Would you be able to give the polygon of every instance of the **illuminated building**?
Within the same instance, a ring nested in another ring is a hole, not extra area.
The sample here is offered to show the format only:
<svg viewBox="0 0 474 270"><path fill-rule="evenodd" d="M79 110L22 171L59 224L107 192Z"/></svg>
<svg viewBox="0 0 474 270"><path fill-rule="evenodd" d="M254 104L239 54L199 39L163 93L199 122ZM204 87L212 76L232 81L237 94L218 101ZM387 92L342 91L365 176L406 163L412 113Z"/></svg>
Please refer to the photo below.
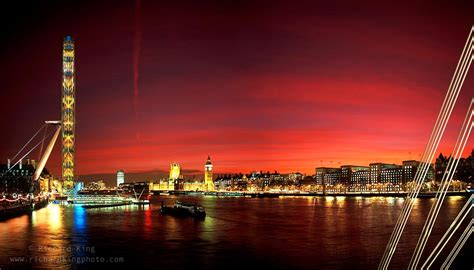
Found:
<svg viewBox="0 0 474 270"><path fill-rule="evenodd" d="M226 176L218 176L216 180L215 188L216 188L219 190L224 190L231 189L233 181L234 180L230 177ZM253 178L256 180L259 178Z"/></svg>
<svg viewBox="0 0 474 270"><path fill-rule="evenodd" d="M281 185L286 183L287 178L283 177L281 174L276 171L275 172L270 174L270 185Z"/></svg>
<svg viewBox="0 0 474 270"><path fill-rule="evenodd" d="M322 185L323 183L324 172L324 168L316 168L315 170L315 174L316 184L318 185Z"/></svg>
<svg viewBox="0 0 474 270"><path fill-rule="evenodd" d="M425 181L431 181L435 180L435 175L433 163L432 165L431 163L428 169L428 171L425 178ZM472 179L472 172L470 175L470 179Z"/></svg>
<svg viewBox="0 0 474 270"><path fill-rule="evenodd" d="M106 186L103 180L99 180L99 181L87 183L85 186L85 190L102 190L106 189Z"/></svg>
<svg viewBox="0 0 474 270"><path fill-rule="evenodd" d="M204 189L207 191L214 191L215 189L213 179L213 171L212 173L213 166L209 155L208 158L205 164L204 183Z"/></svg>
<svg viewBox="0 0 474 270"><path fill-rule="evenodd" d="M371 163L370 165L369 163L370 177L370 184L374 184L382 182L381 181L382 170L389 169L395 169L400 167L394 164L378 163Z"/></svg>
<svg viewBox="0 0 474 270"><path fill-rule="evenodd" d="M194 181L192 182L185 182L183 185L183 190L188 191L202 191L203 189L203 183L200 181Z"/></svg>
<svg viewBox="0 0 474 270"><path fill-rule="evenodd" d="M417 169L420 163L419 161L413 160L402 161L403 173L403 183L405 183L410 182L414 180Z"/></svg>
<svg viewBox="0 0 474 270"><path fill-rule="evenodd" d="M77 192L81 191L84 187L84 185L85 187L84 182L76 182L75 185L75 192Z"/></svg>
<svg viewBox="0 0 474 270"><path fill-rule="evenodd" d="M170 166L169 180L168 185L168 189L173 191L178 184L178 180L180 177L181 173L181 169L179 164L177 163L171 163Z"/></svg>
<svg viewBox="0 0 474 270"><path fill-rule="evenodd" d="M341 183L344 184L349 185L356 184L357 179L360 179L358 178L364 175L362 174L358 174L356 178L352 178L353 173L360 171L368 171L369 167L364 166L348 165L343 165L345 166L341 166ZM355 180L354 182L351 180Z"/></svg>
<svg viewBox="0 0 474 270"><path fill-rule="evenodd" d="M149 190L154 191L166 191L170 190L169 187L169 179L160 179L160 180L153 182L149 182ZM173 188L174 190L174 185Z"/></svg>
<svg viewBox="0 0 474 270"><path fill-rule="evenodd" d="M175 180L179 179L181 172L180 165L177 163L171 163L170 166L170 174L169 179Z"/></svg>
<svg viewBox="0 0 474 270"><path fill-rule="evenodd" d="M300 180L303 179L304 175L301 173L297 172L295 173L289 173L288 176L289 180L294 181Z"/></svg>
<svg viewBox="0 0 474 270"><path fill-rule="evenodd" d="M339 168L335 168L319 167L317 168L316 169L316 181L318 185L333 185L338 184L340 183L341 173L341 169Z"/></svg>
<svg viewBox="0 0 474 270"><path fill-rule="evenodd" d="M383 169L381 172L380 176L380 180L378 183L386 184L389 183L395 185L397 185L402 184L403 180L403 170L401 166L397 166L397 167Z"/></svg>
<svg viewBox="0 0 474 270"><path fill-rule="evenodd" d="M270 177L270 173L268 172L266 173L261 173L257 176L259 177L258 182L260 182L259 186L263 187L267 187L269 186L271 181Z"/></svg>
<svg viewBox="0 0 474 270"><path fill-rule="evenodd" d="M39 190L42 191L48 192L50 189L50 179L52 179L52 177L48 178L40 178L39 181Z"/></svg>
<svg viewBox="0 0 474 270"><path fill-rule="evenodd" d="M297 184L300 181L304 178L304 175L298 172L294 173L289 173L288 176L288 180L293 182Z"/></svg>
<svg viewBox="0 0 474 270"><path fill-rule="evenodd" d="M368 166L366 170L360 170L352 172L350 176L350 182L349 187L350 191L363 190L365 190L366 184L367 186L370 182L370 175Z"/></svg>
<svg viewBox="0 0 474 270"><path fill-rule="evenodd" d="M5 175L8 171L11 175L15 176L19 176L29 178L27 177L32 177L34 173L36 168L36 164L34 160L29 160L31 159L26 158L24 163L23 164L23 160L20 160L17 166L13 168L11 166L10 160L8 160L6 165L1 163L0 168L0 176L1 176ZM50 173L46 170L45 169L43 174L48 174Z"/></svg>
<svg viewBox="0 0 474 270"><path fill-rule="evenodd" d="M64 182L64 188L68 190L72 189L74 184L75 152L75 91L74 48L74 43L72 37L68 36L64 39L63 48L63 60L62 93L62 99L61 103L62 113L62 179Z"/></svg>
<svg viewBox="0 0 474 270"><path fill-rule="evenodd" d="M124 172L123 170L119 170L118 172L117 170L117 187L118 187L125 182Z"/></svg>

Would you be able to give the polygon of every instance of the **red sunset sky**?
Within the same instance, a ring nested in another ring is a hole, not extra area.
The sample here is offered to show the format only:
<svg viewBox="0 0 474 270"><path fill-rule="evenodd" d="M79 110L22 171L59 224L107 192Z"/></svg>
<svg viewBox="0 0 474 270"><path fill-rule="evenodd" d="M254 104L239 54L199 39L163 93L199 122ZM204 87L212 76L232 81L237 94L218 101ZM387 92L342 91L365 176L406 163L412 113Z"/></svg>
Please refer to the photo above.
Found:
<svg viewBox="0 0 474 270"><path fill-rule="evenodd" d="M139 4L135 1L42 1L2 8L2 24L5 28L0 47L0 116L2 127L0 138L0 158L2 162L15 154L45 120L60 119L62 39L67 35L74 36L76 48L77 113L76 152L77 174L105 173L123 169L127 171L167 170L170 162L177 161L186 169L202 169L209 153L218 172L248 172L254 170L313 173L316 166L365 165L374 161L398 163L406 159L419 159L427 141L474 19L474 1L447 1L435 4L431 1L397 1L393 4L384 4L379 1L266 1L192 1L143 1ZM474 95L474 77L472 69L466 80L440 149L444 153L450 152L470 100ZM60 172L60 143L47 165L57 176ZM465 155L474 147L470 138Z"/></svg>

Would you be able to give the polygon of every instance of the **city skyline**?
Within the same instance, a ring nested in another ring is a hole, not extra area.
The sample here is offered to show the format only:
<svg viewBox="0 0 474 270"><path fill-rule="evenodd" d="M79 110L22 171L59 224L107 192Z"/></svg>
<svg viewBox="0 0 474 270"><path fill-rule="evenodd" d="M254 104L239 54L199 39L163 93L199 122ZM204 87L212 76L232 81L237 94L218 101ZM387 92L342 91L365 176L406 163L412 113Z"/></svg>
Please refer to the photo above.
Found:
<svg viewBox="0 0 474 270"><path fill-rule="evenodd" d="M2 6L0 54L0 122L4 124L0 136L0 270L4 268L205 269L375 269L473 269L471 234L474 222L474 76L471 69L474 58L474 1L351 1L278 0L240 1L79 0L53 1L12 1Z"/></svg>
<svg viewBox="0 0 474 270"><path fill-rule="evenodd" d="M77 18L67 25L58 25L58 21L67 8L59 6L40 16L38 26L26 29L32 19L9 21L6 38L8 43L2 53L2 122L13 123L10 132L1 135L2 161L12 156L44 121L60 117L61 44L65 35L72 35L76 42L77 70L77 175L112 172L121 169L130 172L148 171L165 167L172 161L178 161L185 169L202 170L202 160L210 154L216 162L216 172L238 172L255 170L312 173L316 167L375 162L399 163L403 160L418 159L429 135L467 30L471 24L469 11L473 3L431 7L424 13L420 12L423 2L409 9L403 19L395 15L405 6L377 6L378 13L365 18L362 6L339 6L335 4L306 4L288 12L286 5L236 4L230 10L225 2L209 9L209 3L200 8L186 9L185 5L128 2L113 6L110 20L102 23L100 11L105 9L105 5L97 7L94 13L78 11ZM443 154L449 154L459 126L463 109L470 99L468 90L460 96L440 149ZM57 144L47 166L56 176L60 174L60 148ZM347 20L335 21L332 17L311 15L304 11L309 7L324 14L328 9L347 16ZM467 75L465 89L474 89L473 75ZM46 8L39 5L26 10L33 13ZM470 139L463 156L467 155L474 145ZM391 19L383 23L372 23L382 16ZM153 16L154 12L163 15L157 22ZM356 17L350 15L355 7L359 7ZM18 80L23 76L29 76L27 81ZM23 109L12 108L20 103ZM439 19L442 10L446 16Z"/></svg>
<svg viewBox="0 0 474 270"><path fill-rule="evenodd" d="M147 171L131 171L125 172L119 168L116 172L95 173L89 174L78 175L77 181L82 182L89 183L97 181L104 181L107 186L113 186L113 183L116 182L116 177L119 172L122 174L122 182L124 178L123 174L127 174L127 183L140 182L146 181L153 182L171 179L170 169L158 168ZM322 168L339 170L340 174L343 167L354 167L367 170L371 164L376 164L393 165L398 168L402 167L404 163L420 162L417 160L404 160L399 163L383 163L376 161L372 161L366 164L334 164L330 167L326 166L318 167L313 168L313 172L305 173L298 170L287 172L282 171L277 168L266 170L240 171L236 172L214 171L214 180L225 177L236 177L245 175L248 176L254 174L276 174L284 176L295 174L301 174L302 177L307 177L317 180L317 170ZM172 169L174 165L179 167L178 172L173 178L182 177L182 180L189 181L204 181L205 175L205 169L192 169L182 168L179 162L174 161L168 164ZM446 164L442 163L449 161L449 155L440 153L436 155L431 167L437 172L436 177L439 177L441 172L445 170ZM474 157L474 149L471 149L470 155L461 157L461 163L470 160ZM26 159L22 161L22 165L35 164L35 160ZM207 167L208 161L203 163L203 167Z"/></svg>

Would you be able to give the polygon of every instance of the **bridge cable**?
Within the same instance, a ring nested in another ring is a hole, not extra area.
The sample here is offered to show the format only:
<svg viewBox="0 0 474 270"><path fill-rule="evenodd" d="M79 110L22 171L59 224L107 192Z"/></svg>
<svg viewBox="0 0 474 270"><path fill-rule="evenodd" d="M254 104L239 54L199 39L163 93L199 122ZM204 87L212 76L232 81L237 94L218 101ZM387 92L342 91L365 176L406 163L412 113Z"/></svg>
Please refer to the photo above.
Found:
<svg viewBox="0 0 474 270"><path fill-rule="evenodd" d="M387 269L407 221L413 207L414 200L418 195L419 191L424 180L442 136L446 127L447 121L450 117L453 108L459 94L460 88L464 82L466 66L467 61L469 61L469 66L472 60L472 57L466 61L466 54L467 50L472 51L472 45L468 47L470 43L474 27L470 29L471 31L458 64L456 68L455 73L452 79L434 127L433 128L430 138L427 144L421 162L420 160L421 165L418 169L415 176L413 189L409 193L405 202L401 213L398 219L387 246L382 259L379 265L379 269Z"/></svg>
<svg viewBox="0 0 474 270"><path fill-rule="evenodd" d="M20 163L21 160L27 156L43 142L41 141L39 142L34 146L25 154L12 166L10 168L7 172L7 173L11 171L13 167L14 167L19 163ZM53 130L45 137L48 137L52 135L55 131Z"/></svg>
<svg viewBox="0 0 474 270"><path fill-rule="evenodd" d="M48 126L47 124L43 134L43 139L42 141L40 150L39 151L38 160L39 162L42 156L43 149L44 143L45 140L48 127Z"/></svg>
<svg viewBox="0 0 474 270"><path fill-rule="evenodd" d="M46 125L47 124L43 124L39 130L31 137L28 141L17 153L12 159L12 162L25 148L37 135Z"/></svg>
<svg viewBox="0 0 474 270"><path fill-rule="evenodd" d="M463 246L474 230L473 224L474 220L473 218L470 222L463 233L456 243L454 247L446 258L446 259L443 264L442 263L441 269L449 269L452 263L457 256L459 252Z"/></svg>
<svg viewBox="0 0 474 270"><path fill-rule="evenodd" d="M472 131L473 124L472 117L474 113L473 103L474 105L474 98L472 100L467 113L454 148L449 160L448 165L445 170L442 180L439 186L438 191L435 196L435 201L432 205L429 213L424 225L414 252L409 264L409 268L416 269L431 232L440 210L448 189L451 183L459 162L459 160L464 150L471 131Z"/></svg>
<svg viewBox="0 0 474 270"><path fill-rule="evenodd" d="M394 237L390 241L391 245L384 257L384 266L381 266L381 269L386 269L392 256L395 251L397 245L412 210L414 202L421 188L423 181L425 178L430 165L431 161L438 146L442 135L446 127L447 121L451 114L455 102L459 94L460 87L463 83L466 75L465 68L468 61L465 54L466 50L464 50L462 59L463 59L461 67L462 68L461 73L457 69L455 73L454 82L454 91L449 91L447 96L449 96L448 103L448 109L442 107L441 124L436 127L435 142L430 142L428 147L429 149L429 156L427 160L425 156L424 162L421 167L421 176L419 173L415 179L415 186L410 195L402 212L400 221L397 225ZM462 80L458 75L461 74ZM471 60L469 56L469 65ZM467 42L469 44L469 38ZM472 35L472 28L471 33Z"/></svg>
<svg viewBox="0 0 474 270"><path fill-rule="evenodd" d="M429 269L437 258L448 242L457 230L466 217L469 212L473 209L474 203L473 205L474 199L474 194L470 196L470 197L460 211L438 243L425 261L421 268L422 269Z"/></svg>

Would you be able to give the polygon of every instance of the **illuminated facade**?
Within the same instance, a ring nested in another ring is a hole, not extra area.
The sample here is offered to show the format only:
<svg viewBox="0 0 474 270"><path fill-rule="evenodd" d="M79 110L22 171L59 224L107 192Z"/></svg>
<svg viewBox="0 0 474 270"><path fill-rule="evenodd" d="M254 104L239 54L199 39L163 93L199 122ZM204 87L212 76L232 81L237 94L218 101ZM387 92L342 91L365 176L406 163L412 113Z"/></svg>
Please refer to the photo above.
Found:
<svg viewBox="0 0 474 270"><path fill-rule="evenodd" d="M169 176L168 189L170 190L174 190L176 185L177 185L181 174L181 169L179 164L177 163L171 163L170 166L170 172Z"/></svg>
<svg viewBox="0 0 474 270"><path fill-rule="evenodd" d="M156 182L150 182L149 187L150 190L155 191L163 191L174 190L174 185L172 189L169 188L169 180L163 179Z"/></svg>
<svg viewBox="0 0 474 270"><path fill-rule="evenodd" d="M365 190L367 185L370 184L370 172L367 168L367 170L360 170L352 172L350 176L350 183L349 187L351 191L360 190Z"/></svg>
<svg viewBox="0 0 474 270"><path fill-rule="evenodd" d="M389 183L394 185L398 185L402 184L403 178L403 171L401 166L394 168L388 168L381 171L380 180L381 181L377 183L381 183L384 184Z"/></svg>
<svg viewBox="0 0 474 270"><path fill-rule="evenodd" d="M121 186L119 185L125 183L125 179L124 172L123 170L119 170L118 172L117 170L117 187Z"/></svg>
<svg viewBox="0 0 474 270"><path fill-rule="evenodd" d="M75 91L74 48L74 43L72 37L68 36L64 39L63 48L63 65L62 98L61 106L62 110L62 179L64 182L64 188L68 190L72 189L74 185L75 152Z"/></svg>
<svg viewBox="0 0 474 270"><path fill-rule="evenodd" d="M183 190L186 191L203 191L203 183L200 181L196 181L192 182L185 182L183 185Z"/></svg>
<svg viewBox="0 0 474 270"><path fill-rule="evenodd" d="M213 171L212 173L213 166L209 155L205 165L204 184L204 190L209 191L214 191L215 189L213 179Z"/></svg>
<svg viewBox="0 0 474 270"><path fill-rule="evenodd" d="M369 163L370 179L370 184L375 184L380 183L382 182L381 178L383 169L384 170L391 169L395 169L399 168L399 166L394 164L380 163L371 163L370 165Z"/></svg>
<svg viewBox="0 0 474 270"><path fill-rule="evenodd" d="M316 181L318 185L333 185L338 184L340 183L341 173L341 169L339 168L318 167L317 169L316 167Z"/></svg>
<svg viewBox="0 0 474 270"><path fill-rule="evenodd" d="M420 162L415 160L406 160L408 161L403 161L402 165L403 169L403 182L405 183L413 181L415 179L415 175L418 168L420 164Z"/></svg>
<svg viewBox="0 0 474 270"><path fill-rule="evenodd" d="M365 166L349 165L343 165L345 166L341 166L341 177L340 182L343 184L348 185L359 184L362 182L355 180L357 181L351 181L357 179L361 180L364 174L358 174L356 178L352 179L352 175L356 172L361 171L368 171L370 167Z"/></svg>

